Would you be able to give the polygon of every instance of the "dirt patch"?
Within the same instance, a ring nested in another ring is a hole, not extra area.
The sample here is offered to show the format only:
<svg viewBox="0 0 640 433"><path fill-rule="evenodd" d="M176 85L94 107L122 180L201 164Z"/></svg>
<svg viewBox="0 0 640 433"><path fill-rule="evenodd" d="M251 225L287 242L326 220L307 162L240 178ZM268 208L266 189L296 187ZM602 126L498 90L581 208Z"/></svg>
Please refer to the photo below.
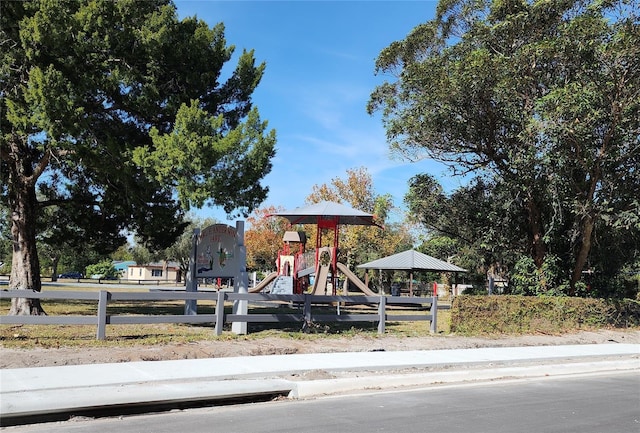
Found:
<svg viewBox="0 0 640 433"><path fill-rule="evenodd" d="M560 335L535 335L490 337L466 337L451 335L438 335L422 337L402 337L386 336L376 337L356 336L339 338L331 337L306 340L282 337L268 337L257 339L238 339L209 341L151 346L33 349L15 349L1 348L0 353L0 368L14 368L107 363L229 357L305 353L326 353L345 352L455 349L489 347L533 346L550 345L640 343L640 330L599 330L597 331L584 331Z"/></svg>

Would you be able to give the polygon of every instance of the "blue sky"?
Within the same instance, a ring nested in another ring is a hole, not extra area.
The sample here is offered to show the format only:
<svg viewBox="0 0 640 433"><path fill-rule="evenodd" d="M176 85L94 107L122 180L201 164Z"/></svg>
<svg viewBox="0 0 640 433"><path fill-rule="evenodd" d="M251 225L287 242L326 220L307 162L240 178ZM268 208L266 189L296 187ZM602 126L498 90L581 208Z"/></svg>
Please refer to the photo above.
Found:
<svg viewBox="0 0 640 433"><path fill-rule="evenodd" d="M271 189L263 206L273 205L291 209L303 205L313 186L331 182L332 178L345 178L347 169L365 167L372 176L376 193L393 195L395 205L401 207L409 178L418 173L428 172L443 180L443 186L448 189L458 186L443 166L427 159L413 163L391 158L380 116L367 114L366 107L370 94L386 77L374 75L375 60L381 51L394 41L403 39L415 26L432 18L437 3L433 1L206 1L184 0L175 2L181 17L196 15L212 26L219 22L225 23L227 44L236 46L236 55L244 49L254 49L257 62L266 62L266 73L252 98L261 115L277 133L277 152L271 173L261 182ZM227 223L226 214L218 208L205 208L196 213L202 217L210 216ZM234 56L229 66L236 65Z"/></svg>

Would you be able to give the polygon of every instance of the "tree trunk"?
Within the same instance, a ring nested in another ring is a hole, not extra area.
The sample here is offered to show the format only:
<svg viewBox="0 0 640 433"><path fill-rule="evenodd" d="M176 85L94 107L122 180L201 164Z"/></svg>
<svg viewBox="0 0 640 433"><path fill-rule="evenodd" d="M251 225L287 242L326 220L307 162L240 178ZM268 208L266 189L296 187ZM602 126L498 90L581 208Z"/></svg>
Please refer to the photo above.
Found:
<svg viewBox="0 0 640 433"><path fill-rule="evenodd" d="M580 226L581 241L576 250L576 257L572 277L570 282L571 294L575 295L575 287L582 277L582 272L587 261L592 245L592 241L593 231L598 214L595 208L594 199L598 185L601 179L601 168L599 159L593 171L589 173L588 179L590 184L589 189L585 198L583 207L586 211L580 221L581 227ZM609 141L605 137L605 144L600 150L601 155L605 154L605 150Z"/></svg>
<svg viewBox="0 0 640 433"><path fill-rule="evenodd" d="M592 214L587 214L584 219L582 226L582 239L576 255L576 261L574 267L570 284L572 294L575 294L575 285L582 279L582 272L586 263L591 248L593 231L595 224L595 219Z"/></svg>
<svg viewBox="0 0 640 433"><path fill-rule="evenodd" d="M543 237L542 220L540 211L533 197L529 195L527 199L527 218L529 225L529 232L532 256L537 269L540 270L543 265L546 253L546 248Z"/></svg>
<svg viewBox="0 0 640 433"><path fill-rule="evenodd" d="M60 256L59 255L55 255L52 257L50 257L51 261L51 270L52 268L51 280L52 282L56 282L58 280L57 275L58 277L58 266L60 258Z"/></svg>
<svg viewBox="0 0 640 433"><path fill-rule="evenodd" d="M13 252L9 288L14 289L41 291L40 268L36 245L36 232L37 204L35 183L29 176L25 176L24 169L19 160L15 166L10 165L10 174L12 178L9 184L9 202L11 213L11 231ZM39 299L13 298L9 315L41 315L45 314Z"/></svg>

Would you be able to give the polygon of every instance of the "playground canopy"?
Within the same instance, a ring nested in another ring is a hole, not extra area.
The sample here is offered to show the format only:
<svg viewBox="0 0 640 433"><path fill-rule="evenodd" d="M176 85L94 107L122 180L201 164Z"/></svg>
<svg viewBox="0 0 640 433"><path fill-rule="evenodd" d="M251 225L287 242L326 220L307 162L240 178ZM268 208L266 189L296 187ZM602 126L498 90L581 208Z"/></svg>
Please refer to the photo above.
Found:
<svg viewBox="0 0 640 433"><path fill-rule="evenodd" d="M354 209L339 203L327 201L322 202L302 207L298 207L289 211L278 212L270 215L282 217L288 220L292 224L317 224L322 225L322 221L331 221L331 223L338 225L372 225L379 226L375 220L375 216L362 211Z"/></svg>
<svg viewBox="0 0 640 433"><path fill-rule="evenodd" d="M403 252L382 258L363 264L356 266L359 268L385 270L429 271L438 272L455 272L453 273L467 272L468 271L450 263L443 261L414 250L408 250Z"/></svg>

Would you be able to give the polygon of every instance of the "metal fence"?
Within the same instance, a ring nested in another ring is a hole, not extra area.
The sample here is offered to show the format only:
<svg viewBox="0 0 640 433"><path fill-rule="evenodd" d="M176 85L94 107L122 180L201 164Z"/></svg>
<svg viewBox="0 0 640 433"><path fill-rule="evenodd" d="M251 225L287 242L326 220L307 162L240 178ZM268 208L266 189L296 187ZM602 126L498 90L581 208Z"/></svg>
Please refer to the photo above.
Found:
<svg viewBox="0 0 640 433"><path fill-rule="evenodd" d="M437 297L340 296L296 295L244 294L221 291L215 292L113 292L102 290L96 292L74 291L48 291L38 292L27 290L0 290L0 299L22 298L97 301L97 316L91 316L0 316L0 324L20 324L97 325L96 338L102 340L106 338L106 326L121 324L196 323L214 323L216 335L220 335L224 324L236 322L249 323L275 323L300 322L305 328L316 322L378 322L378 333L384 334L387 321L430 321L430 331L435 334L437 327ZM215 301L215 314L179 315L119 315L107 314L107 307L110 302L135 301L186 301L184 300ZM256 313L240 314L226 313L224 308L225 302L245 301L275 306L290 305L297 307L297 311L285 313ZM344 313L341 308L354 305L377 306L376 313ZM414 311L418 314L399 314L398 307L418 307L422 309L428 307L428 311ZM336 307L336 314L326 314L326 307ZM324 307L319 313L317 307Z"/></svg>

